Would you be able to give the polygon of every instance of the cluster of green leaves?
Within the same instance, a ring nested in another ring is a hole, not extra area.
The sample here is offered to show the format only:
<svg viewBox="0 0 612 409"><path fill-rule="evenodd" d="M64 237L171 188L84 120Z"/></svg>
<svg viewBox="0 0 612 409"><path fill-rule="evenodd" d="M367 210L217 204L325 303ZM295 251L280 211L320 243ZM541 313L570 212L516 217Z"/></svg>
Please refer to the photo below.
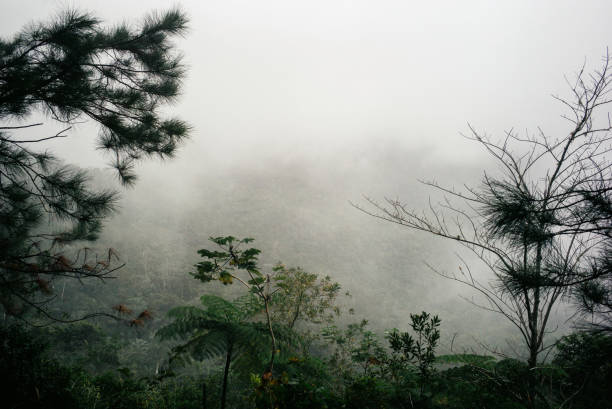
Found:
<svg viewBox="0 0 612 409"><path fill-rule="evenodd" d="M525 378L516 378L517 369L526 370L526 365L518 361L510 360L497 361L494 357L468 354L459 354L448 356L441 356L438 361L452 367L437 373L432 379L435 385L433 389L434 393L431 400L432 407L457 408L487 408L514 409L525 408L522 404L518 403L515 395L516 383L524 384Z"/></svg>
<svg viewBox="0 0 612 409"><path fill-rule="evenodd" d="M26 407L37 408L52 407L79 408L83 400L78 397L78 393L71 386L73 378L82 377L81 370L72 371L68 368L62 366L56 361L45 355L46 343L40 338L35 336L17 325L10 326L0 326L0 375L2 379L2 390L3 406L10 408Z"/></svg>
<svg viewBox="0 0 612 409"><path fill-rule="evenodd" d="M558 353L553 362L555 366L561 368L564 375L559 382L558 388L560 396L560 401L570 401L575 408L587 408L604 407L612 401L612 391L609 386L612 382L612 337L604 333L578 332L562 338L557 345Z"/></svg>
<svg viewBox="0 0 612 409"><path fill-rule="evenodd" d="M157 332L162 339L179 338L188 340L174 347L171 362L179 358L185 359L208 360L221 356L225 356L225 362L222 386L221 401L221 408L225 407L228 378L230 369L238 367L244 372L254 367L260 362L261 354L260 345L266 343L267 333L265 328L258 322L252 320L253 316L260 312L262 308L260 300L251 293L232 302L227 301L220 297L209 295L202 296L201 301L204 309L193 307L179 307L169 311L169 315L174 321Z"/></svg>
<svg viewBox="0 0 612 409"><path fill-rule="evenodd" d="M440 334L439 328L441 321L437 316L431 317L426 311L419 314L410 314L411 321L410 325L415 334L417 334L416 338L407 332L400 332L396 327L388 332L386 336L393 354L393 361L398 364L403 365L408 363L416 365L418 369L420 377L426 380L430 376L433 371L433 364L435 361L435 349L438 345Z"/></svg>
<svg viewBox="0 0 612 409"><path fill-rule="evenodd" d="M360 403L366 407L401 407L409 400L411 405L422 405L430 401L433 395L432 378L434 374L435 350L438 344L440 334L439 330L440 320L437 316L431 317L426 311L419 314L411 314L411 327L414 333L402 332L395 328L386 332L387 347L380 342L377 334L367 329L367 320L350 324L343 330L331 325L323 330L323 338L334 347L328 364L342 374L343 381L340 386L349 405Z"/></svg>
<svg viewBox="0 0 612 409"><path fill-rule="evenodd" d="M389 353L376 334L368 329L366 320L349 325L343 330L332 324L323 329L322 337L333 350L331 357L321 362L310 356L308 350L293 348L288 342L286 350L305 353L305 357L281 355L274 372L264 372L263 376L252 376L255 403L260 407L275 405L282 407L294 407L299 399L302 403L300 407L332 407L333 402L352 405L369 401L375 406L381 402L402 401L401 393L410 387L409 398L421 403L432 396L424 392L424 385L433 372L434 352L440 337L440 318L424 313L411 315L411 326L416 336L393 329L387 336L393 352ZM273 324L276 334L281 333L281 328L290 333L296 330L295 324L299 321L312 324L331 323L340 311L335 302L341 286L327 277L319 279L317 275L278 264L271 274L263 274L257 266L259 250L253 248L241 249L244 244L250 243L252 239L237 239L232 236L210 238L221 250L202 249L198 252L205 260L197 264L193 276L204 282L218 281L225 285L238 281L259 298L259 310L272 311L267 316L268 322ZM257 316L248 314L248 308L242 307L246 315L240 315L234 306L217 304L211 306L216 312L205 313L194 307L183 307L170 311L175 322L162 330L161 335L179 334L192 336L187 343L177 347L173 350L197 358L211 358L225 351L226 359L221 398L223 408L226 401L228 371L232 368L226 342L225 349L217 347L216 322L214 328L209 325L210 313L223 320L249 317L248 326L257 325ZM319 371L326 371L328 376L318 375L319 380L296 373L295 367L307 367L305 363L320 362ZM316 392L321 400L308 399ZM248 350L249 355L257 355L258 350ZM340 373L341 377L329 376L331 372ZM375 394L387 391L384 398ZM398 367L404 369L403 373L398 373ZM195 317L202 321L197 325ZM329 380L322 384L321 379Z"/></svg>
<svg viewBox="0 0 612 409"><path fill-rule="evenodd" d="M334 318L340 315L340 307L335 303L341 288L339 283L332 281L330 276L321 277L317 274L307 272L300 268L289 268L279 263L273 269L274 273L273 280L277 289L272 298L272 303L274 308L273 319L277 322L283 323L292 329L298 321L303 321L316 324L333 322Z"/></svg>
<svg viewBox="0 0 612 409"><path fill-rule="evenodd" d="M387 359L387 355L386 351L378 339L377 335L371 330L367 329L368 321L364 319L358 323L349 323L346 328L341 329L334 325L323 328L322 333L323 338L332 348L332 352L328 362L346 379L351 379L358 373L363 376L369 376L376 372L380 372L381 366Z"/></svg>
<svg viewBox="0 0 612 409"><path fill-rule="evenodd" d="M277 364L276 369L281 375L265 382L258 376L251 376L251 386L253 390L250 401L258 408L267 408L271 406L287 409L298 408L341 408L344 404L344 400L335 385L335 376L328 365L322 359L311 356L305 357L292 357Z"/></svg>
<svg viewBox="0 0 612 409"><path fill-rule="evenodd" d="M188 377L183 377L161 380L154 378L136 378L129 370L121 369L115 372L109 372L92 379L100 395L91 407L109 409L147 408L164 409L168 408L180 409L197 408L201 407L202 393L199 380Z"/></svg>
<svg viewBox="0 0 612 409"><path fill-rule="evenodd" d="M261 286L264 281L263 275L259 270L257 266L258 256L261 251L255 248L250 248L243 250L240 249L241 245L250 243L254 240L250 238L238 239L232 236L227 236L223 237L211 237L210 241L216 244L222 251L203 249L198 250L198 254L205 259L194 266L197 270L190 275L203 282L208 282L217 280L226 285L231 284L238 278L235 274L241 270L245 270L249 277L247 280L249 285L254 286ZM257 291L257 287L252 287L252 291Z"/></svg>
<svg viewBox="0 0 612 409"><path fill-rule="evenodd" d="M252 293L231 302L215 295L205 295L201 297L201 303L204 308L188 306L174 308L167 314L173 321L158 331L157 335L161 340L176 339L188 340L187 342L173 348L173 360L188 359L206 360L225 354L231 349L234 364L247 357L246 350L254 351L257 345L263 342L266 334L260 323L252 321L253 317L261 311L262 307L258 299Z"/></svg>

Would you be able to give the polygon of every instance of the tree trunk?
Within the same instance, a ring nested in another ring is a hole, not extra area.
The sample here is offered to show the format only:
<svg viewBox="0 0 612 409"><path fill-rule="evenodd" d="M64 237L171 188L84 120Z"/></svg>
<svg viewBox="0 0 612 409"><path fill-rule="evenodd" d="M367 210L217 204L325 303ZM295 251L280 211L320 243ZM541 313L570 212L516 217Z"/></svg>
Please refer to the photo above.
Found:
<svg viewBox="0 0 612 409"><path fill-rule="evenodd" d="M231 355L232 351L233 343L229 343L228 348L226 355L226 361L224 371L221 400L221 409L225 409L226 400L227 384L228 377L230 364L231 362Z"/></svg>
<svg viewBox="0 0 612 409"><path fill-rule="evenodd" d="M272 346L271 357L268 366L268 372L271 374L273 370L276 352L277 351L276 340L272 325L269 309L269 305L267 295L264 300L265 306L265 311L267 320L268 330L271 337L272 343L271 348Z"/></svg>
<svg viewBox="0 0 612 409"><path fill-rule="evenodd" d="M533 290L533 303L531 316L529 320L530 332L530 337L528 365L528 380L527 403L528 408L535 408L536 404L537 382L537 360L540 348L540 343L539 322L540 318L539 313L541 293L539 283ZM539 279L541 277L542 251L542 244L538 242L536 250L535 271Z"/></svg>
<svg viewBox="0 0 612 409"><path fill-rule="evenodd" d="M272 375L275 358L277 347L276 340L274 332L272 325L272 320L270 314L269 306L270 296L270 276L271 275L267 274L266 281L266 289L265 293L261 289L259 293L263 294L263 298L264 302L266 319L267 321L268 331L271 337L272 345L271 357L268 366L268 372Z"/></svg>
<svg viewBox="0 0 612 409"><path fill-rule="evenodd" d="M304 292L302 291L300 294L297 304L295 313L294 314L293 318L289 326L290 329L293 329L294 326L298 318L299 318L300 308L303 297Z"/></svg>
<svg viewBox="0 0 612 409"><path fill-rule="evenodd" d="M202 389L202 407L203 409L207 409L207 397L206 386L206 382L207 381L203 380Z"/></svg>
<svg viewBox="0 0 612 409"><path fill-rule="evenodd" d="M536 393L537 383L536 374L537 358L538 354L537 350L532 347L530 353L528 360L528 370L527 379L528 383L527 398L526 406L531 409L536 407Z"/></svg>

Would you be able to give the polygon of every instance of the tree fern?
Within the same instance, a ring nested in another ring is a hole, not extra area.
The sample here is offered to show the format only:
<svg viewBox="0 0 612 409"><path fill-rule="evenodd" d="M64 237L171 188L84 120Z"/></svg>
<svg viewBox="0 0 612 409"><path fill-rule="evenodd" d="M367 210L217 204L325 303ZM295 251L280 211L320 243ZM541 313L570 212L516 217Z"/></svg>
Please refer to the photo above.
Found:
<svg viewBox="0 0 612 409"><path fill-rule="evenodd" d="M267 355L267 348L262 348L267 342L267 328L261 323L253 321L253 317L262 309L260 301L251 293L231 302L215 295L205 295L201 297L202 308L190 306L183 306L172 309L168 314L174 321L158 331L156 335L162 339L179 339L187 341L177 346L172 349L171 362L181 364L194 359L199 360L213 359L221 356L225 356L225 364L222 388L222 397L221 408L225 407L228 374L231 367L243 371L253 367L255 363L263 361Z"/></svg>

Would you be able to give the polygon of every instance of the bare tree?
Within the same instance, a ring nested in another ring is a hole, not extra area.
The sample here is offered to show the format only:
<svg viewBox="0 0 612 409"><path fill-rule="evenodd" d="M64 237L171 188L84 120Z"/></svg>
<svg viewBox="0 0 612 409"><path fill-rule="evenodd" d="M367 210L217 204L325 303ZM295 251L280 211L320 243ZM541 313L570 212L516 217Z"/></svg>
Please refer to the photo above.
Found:
<svg viewBox="0 0 612 409"><path fill-rule="evenodd" d="M443 202L430 205L428 211L415 211L399 200L386 199L381 203L368 197L366 206L355 206L371 216L458 242L475 254L490 271L492 280L486 282L476 279L466 264L456 272L442 273L447 278L466 284L480 293L486 301L481 307L502 315L518 329L528 351L528 366L531 379L527 396L523 397L526 406L533 407L537 398L535 370L541 360L541 353L552 346L545 344L553 306L580 286L609 275L609 271L592 268L592 262L610 238L610 215L597 210L595 204L605 206L611 190L609 157L612 125L608 111L611 87L610 56L606 55L599 70L587 74L583 66L570 83L571 96L567 98L555 97L568 111L562 117L570 126L568 134L561 137L549 136L541 129L533 136L522 136L510 129L500 141L494 140L470 126L470 133L465 137L480 144L499 164L499 171L494 175L485 172L480 186L458 190L427 181L422 183L444 194Z"/></svg>

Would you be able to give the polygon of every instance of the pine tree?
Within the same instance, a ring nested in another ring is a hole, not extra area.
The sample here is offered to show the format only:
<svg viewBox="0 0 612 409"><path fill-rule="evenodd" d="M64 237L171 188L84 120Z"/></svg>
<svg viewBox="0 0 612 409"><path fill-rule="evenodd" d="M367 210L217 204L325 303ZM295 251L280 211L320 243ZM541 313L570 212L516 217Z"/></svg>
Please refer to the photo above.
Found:
<svg viewBox="0 0 612 409"><path fill-rule="evenodd" d="M120 181L127 186L135 182L134 163L140 159L155 156L170 158L190 129L181 119L161 117L160 108L177 97L185 70L170 38L186 32L186 15L176 9L157 15L152 13L137 28L124 24L108 28L92 15L68 10L51 22L28 27L9 40L0 39L0 303L6 314L23 317L26 310L34 309L50 319L60 319L51 315L45 307L53 291L53 281L61 277L82 279L89 277L104 278L116 268L115 253L111 250L103 257L85 249L69 252L67 246L83 240L95 240L105 218L113 211L117 196L116 191L92 191L86 172L60 162L50 153L39 148L44 141L68 137L72 124L89 119L99 125L98 148L111 154ZM65 125L63 130L52 136L24 137L23 130L41 125L30 120L37 113Z"/></svg>

